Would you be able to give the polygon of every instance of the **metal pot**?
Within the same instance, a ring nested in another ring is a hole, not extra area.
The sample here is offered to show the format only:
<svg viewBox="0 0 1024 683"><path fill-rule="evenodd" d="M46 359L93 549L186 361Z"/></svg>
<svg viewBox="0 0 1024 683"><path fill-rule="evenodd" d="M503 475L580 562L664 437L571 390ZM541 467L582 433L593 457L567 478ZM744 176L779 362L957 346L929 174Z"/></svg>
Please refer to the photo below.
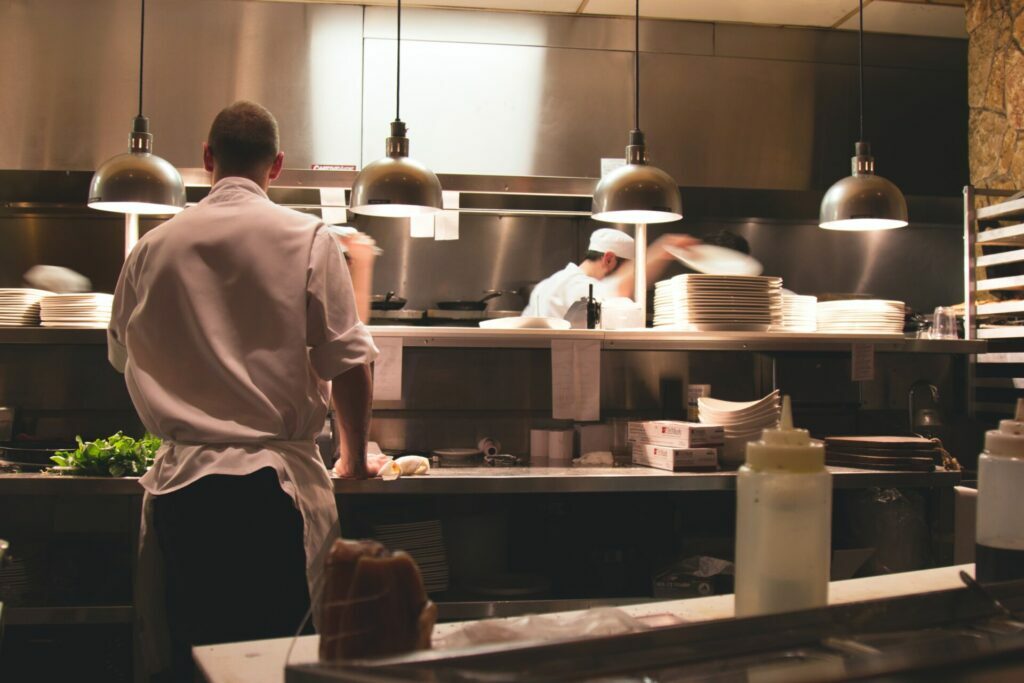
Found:
<svg viewBox="0 0 1024 683"><path fill-rule="evenodd" d="M394 291L390 291L383 295L378 294L371 297L371 308L374 310L400 310L407 304L406 298L398 297Z"/></svg>
<svg viewBox="0 0 1024 683"><path fill-rule="evenodd" d="M438 302L437 308L441 310L468 311L482 311L486 309L488 301L502 295L503 292L498 290L486 290L484 298L477 300L465 300L443 301Z"/></svg>

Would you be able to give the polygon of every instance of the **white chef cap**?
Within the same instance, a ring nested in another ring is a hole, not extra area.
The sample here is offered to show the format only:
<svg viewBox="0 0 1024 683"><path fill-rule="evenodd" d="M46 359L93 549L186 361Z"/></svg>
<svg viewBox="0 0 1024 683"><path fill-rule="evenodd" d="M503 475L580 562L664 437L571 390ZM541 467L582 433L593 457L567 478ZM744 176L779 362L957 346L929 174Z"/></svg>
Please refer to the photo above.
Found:
<svg viewBox="0 0 1024 683"><path fill-rule="evenodd" d="M635 254L633 237L619 230L611 228L600 228L591 235L588 251L593 251L602 253L611 252L620 258L627 259L633 259Z"/></svg>

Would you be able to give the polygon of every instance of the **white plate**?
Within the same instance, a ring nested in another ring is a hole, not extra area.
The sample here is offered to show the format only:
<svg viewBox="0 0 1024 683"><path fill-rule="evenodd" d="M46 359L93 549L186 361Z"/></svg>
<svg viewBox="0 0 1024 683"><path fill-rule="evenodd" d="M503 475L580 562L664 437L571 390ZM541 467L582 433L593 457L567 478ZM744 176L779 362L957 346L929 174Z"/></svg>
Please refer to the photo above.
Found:
<svg viewBox="0 0 1024 683"><path fill-rule="evenodd" d="M567 320L547 317L508 317L482 321L478 324L481 328L490 329L543 329L566 330L571 328L571 324Z"/></svg>
<svg viewBox="0 0 1024 683"><path fill-rule="evenodd" d="M685 265L701 273L722 275L755 276L760 275L763 270L762 264L750 256L737 251L714 245L702 244L684 248L667 246L666 250L673 256Z"/></svg>

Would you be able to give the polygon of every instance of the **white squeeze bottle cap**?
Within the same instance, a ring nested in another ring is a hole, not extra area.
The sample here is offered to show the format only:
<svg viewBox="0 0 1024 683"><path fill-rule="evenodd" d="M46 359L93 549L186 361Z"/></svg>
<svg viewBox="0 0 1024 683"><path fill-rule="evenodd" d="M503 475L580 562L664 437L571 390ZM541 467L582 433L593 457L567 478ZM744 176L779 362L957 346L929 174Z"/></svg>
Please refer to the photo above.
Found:
<svg viewBox="0 0 1024 683"><path fill-rule="evenodd" d="M811 439L808 430L793 427L793 422L790 397L784 396L780 423L776 429L764 429L761 441L747 443L746 465L755 470L778 470L790 472L810 472L824 469L825 456L823 443Z"/></svg>
<svg viewBox="0 0 1024 683"><path fill-rule="evenodd" d="M1002 420L999 424L999 429L986 432L985 441L985 453L991 456L1024 457L1024 399L1018 399L1014 420Z"/></svg>

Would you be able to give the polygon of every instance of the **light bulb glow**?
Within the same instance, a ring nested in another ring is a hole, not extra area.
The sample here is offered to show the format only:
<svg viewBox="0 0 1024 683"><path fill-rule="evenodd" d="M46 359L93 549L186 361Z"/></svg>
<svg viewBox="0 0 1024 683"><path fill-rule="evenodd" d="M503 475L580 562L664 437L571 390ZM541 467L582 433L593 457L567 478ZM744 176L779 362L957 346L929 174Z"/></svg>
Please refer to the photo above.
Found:
<svg viewBox="0 0 1024 683"><path fill-rule="evenodd" d="M818 225L822 228L830 230L855 232L858 231L878 231L895 229L904 227L908 225L907 221L890 219L872 218L858 218L856 219L849 219L823 222Z"/></svg>

